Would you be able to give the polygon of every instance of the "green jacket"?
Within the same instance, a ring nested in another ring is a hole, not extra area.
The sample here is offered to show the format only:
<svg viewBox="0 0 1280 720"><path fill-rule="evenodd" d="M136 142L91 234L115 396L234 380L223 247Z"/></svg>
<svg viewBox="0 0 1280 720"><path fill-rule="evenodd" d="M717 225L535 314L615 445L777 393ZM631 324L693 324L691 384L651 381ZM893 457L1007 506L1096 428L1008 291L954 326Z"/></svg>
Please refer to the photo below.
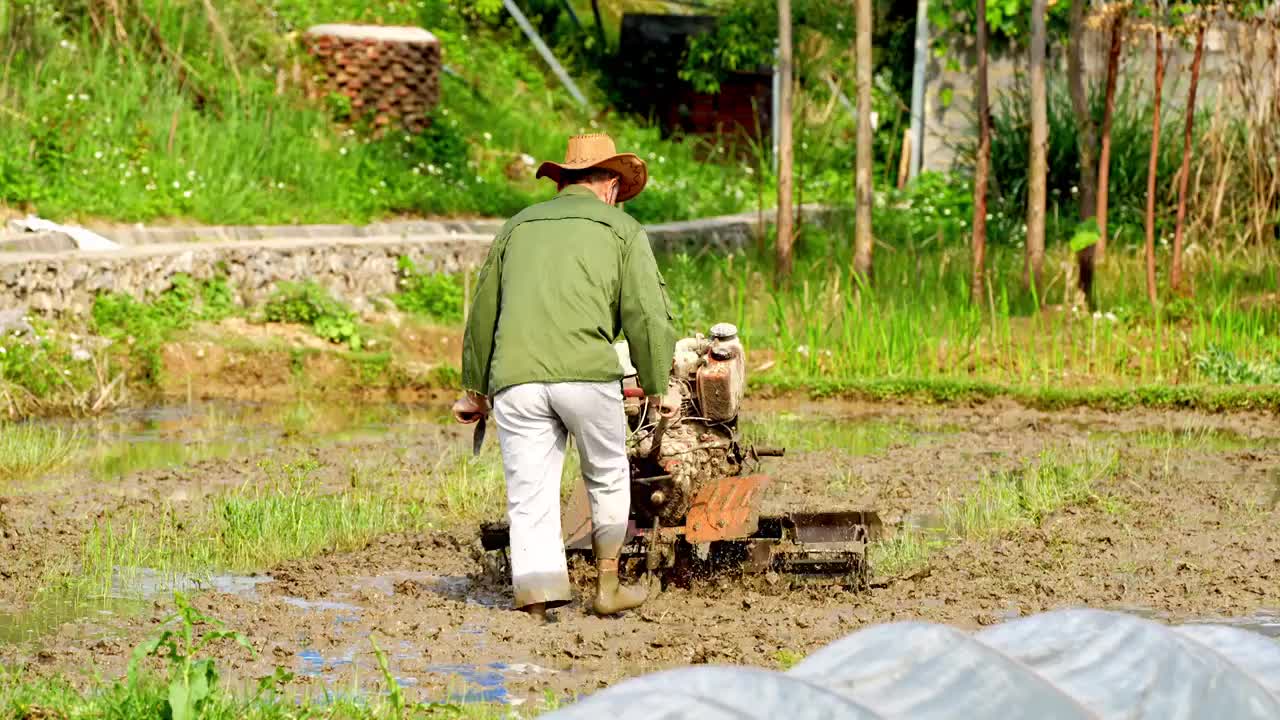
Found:
<svg viewBox="0 0 1280 720"><path fill-rule="evenodd" d="M623 371L613 344L624 334L641 386L649 396L666 392L676 337L665 286L643 227L627 214L598 200L587 188L572 185L550 200L527 208L507 222L494 241L479 277L466 325L462 358L463 388L492 397L504 388L531 382L606 381L622 379Z"/></svg>

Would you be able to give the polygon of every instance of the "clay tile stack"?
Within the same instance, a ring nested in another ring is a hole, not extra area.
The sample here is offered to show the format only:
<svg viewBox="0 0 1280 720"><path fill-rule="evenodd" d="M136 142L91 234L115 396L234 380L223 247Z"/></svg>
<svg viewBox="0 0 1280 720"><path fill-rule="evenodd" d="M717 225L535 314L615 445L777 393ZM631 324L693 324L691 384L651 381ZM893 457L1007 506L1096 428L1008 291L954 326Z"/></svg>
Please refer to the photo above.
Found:
<svg viewBox="0 0 1280 720"><path fill-rule="evenodd" d="M420 132L428 126L427 115L439 100L440 44L436 37L422 28L339 24L328 24L311 27L305 35L307 49L319 62L328 78L329 89L350 99L353 118L366 118L379 134L396 124L411 132Z"/></svg>

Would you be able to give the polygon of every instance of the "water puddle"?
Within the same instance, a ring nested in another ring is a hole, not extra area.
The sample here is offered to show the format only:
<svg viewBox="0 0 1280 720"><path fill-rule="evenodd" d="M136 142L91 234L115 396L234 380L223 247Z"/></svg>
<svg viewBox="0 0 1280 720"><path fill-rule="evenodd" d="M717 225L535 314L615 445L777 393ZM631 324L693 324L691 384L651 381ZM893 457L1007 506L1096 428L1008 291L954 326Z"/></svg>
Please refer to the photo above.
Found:
<svg viewBox="0 0 1280 720"><path fill-rule="evenodd" d="M413 432L418 428L443 424L449 420L445 410L389 404L355 406L308 402L285 404L265 404L218 401L125 410L88 420L53 420L46 423L84 439L77 466L98 479L109 480L142 471L182 467L203 461L234 458L315 441L344 442L364 437Z"/></svg>
<svg viewBox="0 0 1280 720"><path fill-rule="evenodd" d="M150 568L115 568L108 597L124 599L153 599L177 592L189 592L210 591L252 599L257 597L256 589L258 585L275 581L270 575L242 575L211 573L207 574L188 574L158 571Z"/></svg>
<svg viewBox="0 0 1280 720"><path fill-rule="evenodd" d="M77 625L75 634L87 639L103 634L112 621L132 615L144 610L147 606L146 601L117 598L81 598L61 596L50 596L19 612L7 612L0 609L0 643L17 643L32 640L71 625Z"/></svg>

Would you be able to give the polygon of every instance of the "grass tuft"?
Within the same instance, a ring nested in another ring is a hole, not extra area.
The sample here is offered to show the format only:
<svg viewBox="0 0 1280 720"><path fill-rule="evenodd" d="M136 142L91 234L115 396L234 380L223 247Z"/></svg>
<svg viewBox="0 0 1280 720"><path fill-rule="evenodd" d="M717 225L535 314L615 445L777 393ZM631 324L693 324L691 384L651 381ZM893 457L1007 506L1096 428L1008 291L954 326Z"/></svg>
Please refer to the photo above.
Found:
<svg viewBox="0 0 1280 720"><path fill-rule="evenodd" d="M957 498L948 498L942 505L938 527L902 527L890 537L874 543L869 550L869 563L878 576L903 577L927 566L931 554L949 542L993 537L1042 524L1050 515L1067 507L1098 501L1106 513L1118 512L1120 508L1096 492L1095 484L1119 472L1118 454L1111 448L1091 448L1078 453L1047 452L1013 470L985 474L975 489Z"/></svg>
<svg viewBox="0 0 1280 720"><path fill-rule="evenodd" d="M67 465L81 446L80 434L58 428L27 424L0 424L0 481L28 480L37 478Z"/></svg>

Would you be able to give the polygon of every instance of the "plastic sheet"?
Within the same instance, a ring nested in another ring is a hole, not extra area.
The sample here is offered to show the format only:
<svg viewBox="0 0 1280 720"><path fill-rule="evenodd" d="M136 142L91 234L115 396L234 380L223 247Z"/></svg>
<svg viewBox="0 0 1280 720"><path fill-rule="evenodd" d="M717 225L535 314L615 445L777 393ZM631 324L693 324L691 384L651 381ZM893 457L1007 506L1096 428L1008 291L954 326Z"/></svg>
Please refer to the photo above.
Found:
<svg viewBox="0 0 1280 720"><path fill-rule="evenodd" d="M886 624L862 629L816 652L786 674L754 668L699 667L671 670L626 681L544 717L561 720L595 718L754 720L758 718L960 718L967 720L1019 718L1280 718L1280 642L1240 629L1209 625L1167 626L1121 613L1090 610L1063 610L1031 616L969 634L944 625L915 622Z"/></svg>

